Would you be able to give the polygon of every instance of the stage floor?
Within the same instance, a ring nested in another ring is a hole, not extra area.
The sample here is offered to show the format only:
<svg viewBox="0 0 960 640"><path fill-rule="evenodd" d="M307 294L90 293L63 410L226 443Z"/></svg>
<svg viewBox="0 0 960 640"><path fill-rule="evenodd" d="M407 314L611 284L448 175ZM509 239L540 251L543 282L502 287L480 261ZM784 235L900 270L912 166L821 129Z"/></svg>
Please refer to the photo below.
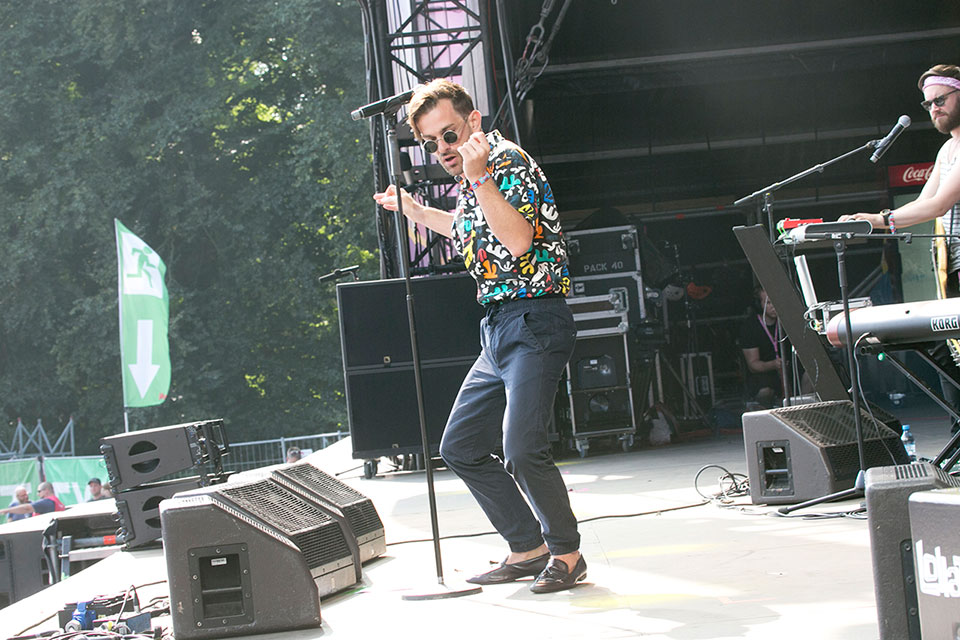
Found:
<svg viewBox="0 0 960 640"><path fill-rule="evenodd" d="M408 601L401 596L436 589L437 580L424 472L392 472L382 463L379 477L364 480L361 461L351 460L348 440L316 454L320 465L371 498L386 526L387 555L364 566L364 581L346 592L322 600L322 628L267 635L291 639L324 638L648 638L654 639L799 638L823 640L876 640L878 634L867 517L820 517L858 509L863 499L810 507L784 518L773 507L755 506L746 495L724 505L703 499L722 490L717 480L726 472L747 474L742 435L726 434L630 452L565 459L560 463L581 528L582 550L588 563L588 581L573 590L549 595L531 594L528 581L484 588L481 594L444 600ZM166 594L162 553L155 551L116 554L60 584L0 611L0 638L53 628L55 619L39 623L69 601L140 584L141 602ZM492 529L461 482L445 469L435 472L444 579L450 587L500 561L507 551L497 535L481 535ZM933 457L949 438L946 418L926 405L914 409L908 405L892 410L911 423L921 456Z"/></svg>

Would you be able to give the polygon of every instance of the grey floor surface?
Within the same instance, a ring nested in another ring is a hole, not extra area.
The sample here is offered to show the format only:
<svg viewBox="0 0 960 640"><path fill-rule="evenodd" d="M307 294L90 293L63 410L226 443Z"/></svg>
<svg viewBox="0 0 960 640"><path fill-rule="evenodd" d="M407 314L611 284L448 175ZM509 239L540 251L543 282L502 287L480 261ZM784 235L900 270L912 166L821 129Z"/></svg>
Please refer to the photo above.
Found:
<svg viewBox="0 0 960 640"><path fill-rule="evenodd" d="M748 495L724 502L702 498L720 493L726 472L747 474L741 433L691 439L656 448L567 458L560 464L581 529L582 549L589 566L587 582L571 591L546 595L531 594L526 581L484 588L481 594L440 600L410 601L402 597L439 590L424 472L392 472L385 462L376 478L364 479L360 462L351 459L348 440L317 454L319 466L341 478L371 498L385 524L388 544L386 556L365 565L363 582L347 592L322 600L322 628L266 635L281 638L644 638L681 640L743 638L814 638L820 640L875 640L878 636L869 536L865 517L839 517L860 507L861 499L811 507L784 518L772 507L752 504ZM158 582L142 588L141 602L165 593L162 553L158 551L118 554L45 591L0 612L0 637L48 628L52 622L33 626L64 602L89 594L90 590ZM444 581L451 590L505 556L505 547L496 535L482 535L491 528L462 483L445 469L435 473ZM911 421L921 456L934 456L948 439L945 417L926 406L918 413L907 406L894 409Z"/></svg>

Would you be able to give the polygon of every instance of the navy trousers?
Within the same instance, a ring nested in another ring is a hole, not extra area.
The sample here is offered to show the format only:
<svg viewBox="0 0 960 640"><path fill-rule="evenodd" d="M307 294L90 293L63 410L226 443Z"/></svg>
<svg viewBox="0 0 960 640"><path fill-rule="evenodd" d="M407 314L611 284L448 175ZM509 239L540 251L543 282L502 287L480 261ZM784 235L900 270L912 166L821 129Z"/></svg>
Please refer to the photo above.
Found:
<svg viewBox="0 0 960 640"><path fill-rule="evenodd" d="M551 456L548 434L558 382L575 345L576 329L570 310L562 298L518 299L490 308L481 323L481 353L464 380L449 417L440 446L440 453L445 462L465 483L497 531L505 538L512 552L530 551L545 542L553 556L577 551L580 539L563 479Z"/></svg>

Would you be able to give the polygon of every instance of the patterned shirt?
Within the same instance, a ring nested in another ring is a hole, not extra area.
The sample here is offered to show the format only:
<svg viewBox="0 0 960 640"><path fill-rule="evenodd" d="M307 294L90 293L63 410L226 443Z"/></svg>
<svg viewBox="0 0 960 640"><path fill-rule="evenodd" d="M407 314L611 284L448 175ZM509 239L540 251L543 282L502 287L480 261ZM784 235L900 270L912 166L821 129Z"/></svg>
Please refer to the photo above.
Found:
<svg viewBox="0 0 960 640"><path fill-rule="evenodd" d="M506 139L497 130L485 134L491 147L486 168L505 200L534 227L533 240L528 252L516 258L494 235L487 223L475 195L464 176L459 176L460 189L453 225L453 240L458 251L463 257L465 266L478 284L478 302L485 304L550 295L566 295L570 288L566 248L552 191L541 168L524 150Z"/></svg>

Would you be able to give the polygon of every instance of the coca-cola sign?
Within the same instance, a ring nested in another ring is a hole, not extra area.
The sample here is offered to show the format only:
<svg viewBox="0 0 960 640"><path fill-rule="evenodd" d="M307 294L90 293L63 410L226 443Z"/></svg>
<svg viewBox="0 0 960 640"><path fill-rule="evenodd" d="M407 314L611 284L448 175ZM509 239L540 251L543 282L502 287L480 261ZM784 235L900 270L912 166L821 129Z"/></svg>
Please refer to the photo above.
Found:
<svg viewBox="0 0 960 640"><path fill-rule="evenodd" d="M923 163L917 163L889 166L888 171L889 183L891 187L922 187L929 178L935 163L929 162Z"/></svg>

